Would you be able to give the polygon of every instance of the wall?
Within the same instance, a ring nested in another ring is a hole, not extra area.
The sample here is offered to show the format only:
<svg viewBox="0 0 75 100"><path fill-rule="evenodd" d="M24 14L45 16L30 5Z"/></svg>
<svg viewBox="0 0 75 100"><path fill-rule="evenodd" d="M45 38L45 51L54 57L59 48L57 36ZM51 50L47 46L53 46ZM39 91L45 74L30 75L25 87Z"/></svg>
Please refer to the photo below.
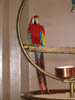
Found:
<svg viewBox="0 0 75 100"><path fill-rule="evenodd" d="M68 46L74 47L75 45L75 37L74 39L75 35L75 14L73 13L71 13L72 3L72 1L70 0L37 0L39 1L35 0L29 0L29 16L31 19L31 16L35 15L39 15L40 24L41 24L45 27L46 35L46 46L63 47L67 47L65 46L70 47ZM75 65L75 55L62 55L44 54L45 56L45 60L46 70L51 73L55 74L55 67L59 65ZM37 80L36 75L36 71L35 69L31 67L31 66L30 64L29 71L29 88L30 90L34 90L39 89ZM69 88L68 84L65 84L58 81L56 81L52 79L47 78L49 88L52 89L54 89L59 88L57 89L64 88ZM32 55L34 60L34 56L31 52L31 57ZM33 81L31 80L35 80L35 82Z"/></svg>

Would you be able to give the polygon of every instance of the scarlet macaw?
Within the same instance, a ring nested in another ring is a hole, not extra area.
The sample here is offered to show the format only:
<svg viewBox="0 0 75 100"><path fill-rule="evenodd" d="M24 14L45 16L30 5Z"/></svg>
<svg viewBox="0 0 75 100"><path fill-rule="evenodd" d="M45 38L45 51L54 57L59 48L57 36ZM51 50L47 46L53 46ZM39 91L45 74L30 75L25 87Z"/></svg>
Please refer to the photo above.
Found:
<svg viewBox="0 0 75 100"><path fill-rule="evenodd" d="M30 44L37 47L41 45L42 46L46 45L45 44L45 31L43 26L41 25L40 25L39 21L39 17L37 16L33 16L31 19L28 30L28 37ZM37 74L40 90L41 88L41 92L42 94L44 92L43 87L43 83L45 87L48 93L49 93L48 87L47 84L45 75L38 70L37 69ZM43 53L41 52L35 52L35 58L36 64L40 67L45 70L44 60Z"/></svg>

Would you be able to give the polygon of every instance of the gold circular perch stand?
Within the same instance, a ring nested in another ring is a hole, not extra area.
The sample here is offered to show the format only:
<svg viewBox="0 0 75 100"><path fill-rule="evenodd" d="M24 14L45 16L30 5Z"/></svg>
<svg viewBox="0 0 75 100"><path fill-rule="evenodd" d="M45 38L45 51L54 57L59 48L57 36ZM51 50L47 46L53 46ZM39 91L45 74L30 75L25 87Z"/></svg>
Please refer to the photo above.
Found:
<svg viewBox="0 0 75 100"><path fill-rule="evenodd" d="M69 93L69 91L67 90L50 90L50 95L46 93L46 90L45 92L42 96L40 91L34 91L30 92L23 94L25 93L21 94L21 96L22 98L27 100L75 100L75 98L73 98L71 99Z"/></svg>
<svg viewBox="0 0 75 100"><path fill-rule="evenodd" d="M61 81L66 82L70 82L70 95L72 99L74 96L74 82L75 78L71 78L63 80L64 79L59 78L54 75L49 73L46 71L45 71L35 64L33 60L31 58L28 53L28 51L35 52L33 51L38 51L48 53L52 53L59 54L57 53L62 54L75 54L75 48L72 48L68 47L62 48L48 47L40 47L42 46L38 47L34 47L30 45L26 44L23 44L22 37L21 36L20 25L22 14L24 8L25 0L23 0L19 9L19 11L17 17L17 25L16 23L17 34L18 40L22 51L26 57L29 62L38 70L42 72L44 74L50 78Z"/></svg>

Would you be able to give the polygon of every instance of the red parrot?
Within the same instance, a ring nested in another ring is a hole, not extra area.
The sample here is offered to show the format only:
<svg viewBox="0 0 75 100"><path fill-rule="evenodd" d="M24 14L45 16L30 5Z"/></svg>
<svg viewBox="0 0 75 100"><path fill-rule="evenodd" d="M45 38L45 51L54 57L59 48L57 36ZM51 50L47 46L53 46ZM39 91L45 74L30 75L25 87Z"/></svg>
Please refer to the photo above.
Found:
<svg viewBox="0 0 75 100"><path fill-rule="evenodd" d="M39 47L40 45L43 46L45 45L45 31L43 26L41 24L40 26L39 20L39 16L33 16L31 19L28 30L28 37L30 44L34 46ZM37 74L39 86L42 94L43 92L44 94L43 85L43 83L45 87L48 93L49 93L48 87L47 84L45 75L38 70L37 69ZM45 70L44 60L43 53L41 52L35 52L35 60L37 65L41 68Z"/></svg>

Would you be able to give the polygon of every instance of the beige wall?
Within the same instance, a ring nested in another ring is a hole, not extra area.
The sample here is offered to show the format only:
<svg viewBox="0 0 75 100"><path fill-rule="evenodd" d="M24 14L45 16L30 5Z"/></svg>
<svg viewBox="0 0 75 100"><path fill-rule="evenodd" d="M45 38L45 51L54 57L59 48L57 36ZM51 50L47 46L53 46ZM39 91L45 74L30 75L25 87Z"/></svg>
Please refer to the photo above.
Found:
<svg viewBox="0 0 75 100"><path fill-rule="evenodd" d="M71 46L71 47L75 46L75 37L74 39L75 35L75 14L73 13L71 13L72 3L72 1L70 0L29 0L29 17L32 18L30 17L37 14L38 16L39 14L40 19L39 19L41 24L45 27L46 35L46 46L53 46L60 47ZM46 70L51 73L55 74L55 66L62 65L75 65L75 55L56 55L50 54L52 55L45 54L45 60ZM29 88L30 90L34 90L39 89L38 86L36 77L36 73L35 69L31 67L31 66L30 64L29 71ZM65 84L58 81L53 80L48 78L48 85L50 89L61 88L69 88L68 84ZM32 53L31 56L34 56ZM35 80L35 82L33 81L31 80Z"/></svg>
<svg viewBox="0 0 75 100"><path fill-rule="evenodd" d="M20 100L20 93L23 92L39 89L37 80L36 71L28 62L21 51L18 42L16 32L16 21L18 10L22 0L0 0L0 100ZM75 14L71 13L72 3L71 5L71 0L25 0L25 6L22 17L21 24L22 38L24 42L24 43L28 43L28 41L26 37L25 39L27 32L28 24L31 17L32 16L37 14L40 18L40 23L45 27L46 35L46 46L57 46L55 47L64 46L75 46L75 36L74 32L75 28L74 29L75 23ZM55 66L60 65L75 65L75 55L61 55L45 54L45 61L46 69L47 71L52 73L55 74ZM65 84L55 80L47 78L49 88L51 89L60 88L68 88L68 84ZM31 56L34 60L34 54L32 53L30 53Z"/></svg>

